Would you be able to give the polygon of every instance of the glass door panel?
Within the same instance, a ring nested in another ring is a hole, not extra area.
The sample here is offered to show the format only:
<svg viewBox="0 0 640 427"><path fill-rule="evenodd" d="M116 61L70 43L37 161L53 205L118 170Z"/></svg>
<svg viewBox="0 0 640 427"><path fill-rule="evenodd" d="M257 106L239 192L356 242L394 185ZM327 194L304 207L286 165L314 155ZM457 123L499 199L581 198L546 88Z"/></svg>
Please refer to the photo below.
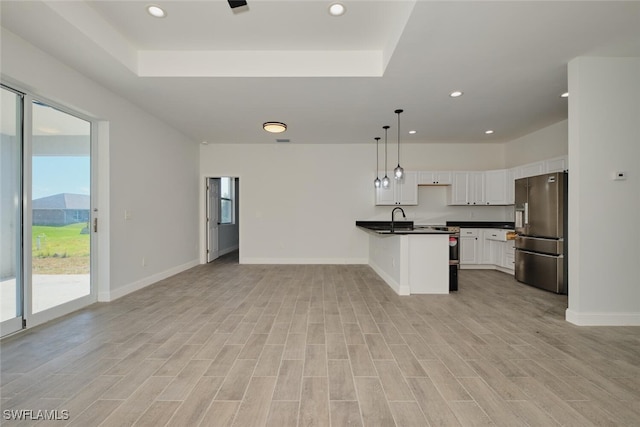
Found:
<svg viewBox="0 0 640 427"><path fill-rule="evenodd" d="M22 312L21 247L21 164L22 134L21 127L22 96L3 87L0 91L1 113L0 134L0 306L0 335L5 335L16 331L22 328Z"/></svg>
<svg viewBox="0 0 640 427"><path fill-rule="evenodd" d="M34 100L32 108L31 203L31 299L31 313L37 313L89 295L91 290L91 123Z"/></svg>

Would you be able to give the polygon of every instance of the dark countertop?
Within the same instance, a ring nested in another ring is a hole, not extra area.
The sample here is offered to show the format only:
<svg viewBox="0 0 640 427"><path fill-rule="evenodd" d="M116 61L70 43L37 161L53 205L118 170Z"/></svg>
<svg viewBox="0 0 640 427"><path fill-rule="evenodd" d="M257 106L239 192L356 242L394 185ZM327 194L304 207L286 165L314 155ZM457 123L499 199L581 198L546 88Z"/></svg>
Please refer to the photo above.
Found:
<svg viewBox="0 0 640 427"><path fill-rule="evenodd" d="M462 228L484 228L507 229L515 229L515 223L506 221L447 221L446 224L448 226L458 226Z"/></svg>
<svg viewBox="0 0 640 427"><path fill-rule="evenodd" d="M391 234L391 221L356 221L356 226L364 231L379 235L414 235L421 234L419 235L430 234L453 234L447 230L436 229L432 226L414 226L413 221L394 221L394 232Z"/></svg>

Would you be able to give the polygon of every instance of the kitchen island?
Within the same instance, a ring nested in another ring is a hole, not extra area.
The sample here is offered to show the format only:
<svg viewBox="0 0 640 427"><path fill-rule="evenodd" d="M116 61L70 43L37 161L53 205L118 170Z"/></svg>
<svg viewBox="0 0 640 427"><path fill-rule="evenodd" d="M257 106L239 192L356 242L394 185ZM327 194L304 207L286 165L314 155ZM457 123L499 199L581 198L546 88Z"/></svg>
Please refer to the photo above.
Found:
<svg viewBox="0 0 640 427"><path fill-rule="evenodd" d="M377 222L369 221L356 221L356 226L369 234L369 264L384 281L399 295L426 294L449 294L449 238L450 232L432 227L414 227L412 223L408 221L396 222L392 232L389 224L381 221Z"/></svg>

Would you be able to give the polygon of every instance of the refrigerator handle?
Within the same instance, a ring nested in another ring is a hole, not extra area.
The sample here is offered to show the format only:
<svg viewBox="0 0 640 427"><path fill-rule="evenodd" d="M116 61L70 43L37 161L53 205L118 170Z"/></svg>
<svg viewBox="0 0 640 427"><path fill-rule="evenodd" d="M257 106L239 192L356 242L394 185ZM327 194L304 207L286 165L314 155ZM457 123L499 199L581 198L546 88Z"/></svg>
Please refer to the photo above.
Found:
<svg viewBox="0 0 640 427"><path fill-rule="evenodd" d="M528 202L525 202L524 205L524 224L528 226L529 220L528 221L529 216L529 207Z"/></svg>

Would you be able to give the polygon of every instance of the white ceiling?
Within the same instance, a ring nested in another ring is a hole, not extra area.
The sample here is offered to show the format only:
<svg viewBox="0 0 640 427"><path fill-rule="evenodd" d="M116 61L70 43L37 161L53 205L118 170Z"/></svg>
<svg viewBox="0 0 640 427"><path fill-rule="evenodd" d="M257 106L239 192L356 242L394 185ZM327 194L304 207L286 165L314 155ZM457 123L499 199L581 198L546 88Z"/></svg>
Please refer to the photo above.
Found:
<svg viewBox="0 0 640 427"><path fill-rule="evenodd" d="M163 20L150 17L144 10L149 1L24 1L1 0L2 26L51 54L177 128L197 142L224 143L274 142L276 137L292 139L292 143L366 143L383 134L382 125L391 125L390 141L396 142L396 108L402 108L402 141L507 141L567 118L567 100L558 96L566 90L566 63L578 56L640 56L640 2L548 1L344 1L348 11L343 17L331 17L327 12L330 1L293 0L289 1L248 0L249 7L239 12L232 11L225 0L201 0L157 1L169 14ZM276 136L262 131L261 123L274 120L288 123L288 132ZM454 100L447 95L454 90L463 90L465 95ZM484 135L486 128L495 130L494 135ZM418 130L416 135L407 135L409 129Z"/></svg>

